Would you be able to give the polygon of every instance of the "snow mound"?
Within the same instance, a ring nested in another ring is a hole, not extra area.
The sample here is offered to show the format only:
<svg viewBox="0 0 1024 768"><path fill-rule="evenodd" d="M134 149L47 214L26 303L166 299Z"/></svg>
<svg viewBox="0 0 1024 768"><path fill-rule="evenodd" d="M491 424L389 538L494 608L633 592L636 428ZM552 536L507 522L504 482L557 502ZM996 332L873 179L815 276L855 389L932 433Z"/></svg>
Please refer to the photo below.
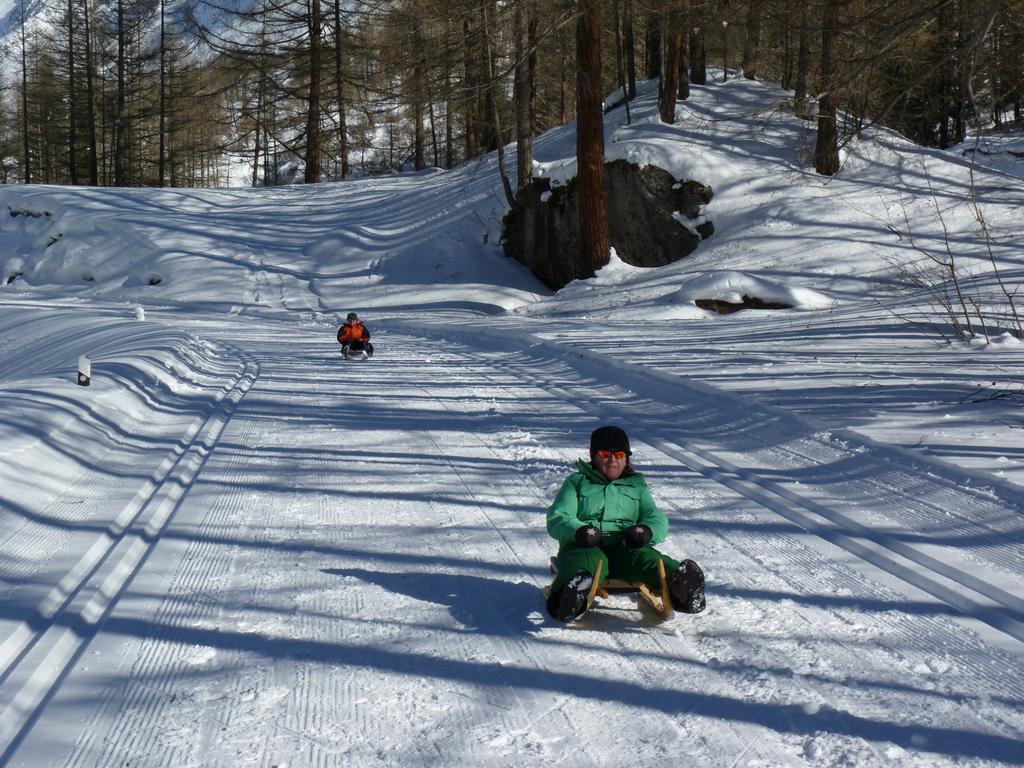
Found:
<svg viewBox="0 0 1024 768"><path fill-rule="evenodd" d="M744 296L760 299L769 302L788 305L796 309L809 310L828 308L836 301L823 293L805 287L787 284L783 282L738 271L710 271L687 280L673 298L680 303L692 303L701 299L722 301L732 304L742 304Z"/></svg>
<svg viewBox="0 0 1024 768"><path fill-rule="evenodd" d="M10 215L1 228L10 247L4 249L0 269L5 281L17 276L34 285L118 284L153 283L154 279L150 258L157 249L153 242L126 223L115 218L68 209L58 203L50 209L9 207Z"/></svg>
<svg viewBox="0 0 1024 768"><path fill-rule="evenodd" d="M983 135L970 137L962 143L951 147L947 150L979 165L991 168L1024 179L1024 132L1016 131L994 131Z"/></svg>
<svg viewBox="0 0 1024 768"><path fill-rule="evenodd" d="M646 268L629 265L620 258L613 247L609 252L609 262L597 271L591 281L591 285L609 286L618 285L630 280Z"/></svg>

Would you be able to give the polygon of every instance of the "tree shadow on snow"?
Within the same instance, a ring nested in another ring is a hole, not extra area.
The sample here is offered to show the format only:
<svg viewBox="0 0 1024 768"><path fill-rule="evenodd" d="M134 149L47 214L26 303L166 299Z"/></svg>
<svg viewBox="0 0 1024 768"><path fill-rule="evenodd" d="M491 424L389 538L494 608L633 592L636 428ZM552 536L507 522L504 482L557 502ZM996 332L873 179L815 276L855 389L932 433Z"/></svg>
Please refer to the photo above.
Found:
<svg viewBox="0 0 1024 768"><path fill-rule="evenodd" d="M356 578L376 585L390 592L405 595L415 600L436 604L446 608L454 620L467 629L491 635L518 636L536 629L537 625L529 620L529 614L543 609L543 598L536 586L526 582L513 582L467 574L430 573L406 571L376 571L354 568L321 569L326 574Z"/></svg>

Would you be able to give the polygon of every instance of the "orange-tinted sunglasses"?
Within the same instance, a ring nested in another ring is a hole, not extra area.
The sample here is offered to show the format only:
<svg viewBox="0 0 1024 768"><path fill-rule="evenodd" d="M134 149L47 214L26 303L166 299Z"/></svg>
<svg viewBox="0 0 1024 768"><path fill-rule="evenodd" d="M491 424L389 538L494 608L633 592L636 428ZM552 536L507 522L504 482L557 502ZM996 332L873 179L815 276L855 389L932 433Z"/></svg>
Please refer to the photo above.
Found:
<svg viewBox="0 0 1024 768"><path fill-rule="evenodd" d="M596 452L597 456L603 459L607 459L614 456L615 459L620 461L625 459L627 455L626 451L620 450L615 451L604 449L598 449Z"/></svg>

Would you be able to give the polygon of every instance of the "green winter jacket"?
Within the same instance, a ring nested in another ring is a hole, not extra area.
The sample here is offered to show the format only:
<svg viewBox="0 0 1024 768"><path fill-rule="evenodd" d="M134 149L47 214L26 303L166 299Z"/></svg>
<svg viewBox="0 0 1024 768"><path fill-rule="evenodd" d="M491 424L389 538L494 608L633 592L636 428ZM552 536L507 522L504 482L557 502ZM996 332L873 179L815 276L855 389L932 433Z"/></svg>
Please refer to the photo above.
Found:
<svg viewBox="0 0 1024 768"><path fill-rule="evenodd" d="M629 526L643 523L652 530L651 545L656 545L665 539L668 529L668 519L657 507L641 474L635 473L610 482L589 463L579 460L577 471L567 478L547 512L547 532L562 545L573 541L578 527L589 524L599 528L603 534L617 534Z"/></svg>

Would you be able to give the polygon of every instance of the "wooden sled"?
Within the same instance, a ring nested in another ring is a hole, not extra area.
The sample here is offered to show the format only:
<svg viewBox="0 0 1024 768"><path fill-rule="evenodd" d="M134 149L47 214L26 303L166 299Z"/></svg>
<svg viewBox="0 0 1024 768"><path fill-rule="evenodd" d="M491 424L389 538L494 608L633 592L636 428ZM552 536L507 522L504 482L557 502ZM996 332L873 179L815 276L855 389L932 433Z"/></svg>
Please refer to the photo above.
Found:
<svg viewBox="0 0 1024 768"><path fill-rule="evenodd" d="M658 560L658 568L660 587L660 595L656 595L645 583L636 584L618 579L607 579L604 585L600 584L603 562L599 562L595 571L593 584L587 598L588 611L597 598L608 599L611 592L634 591L638 592L640 598L652 608L661 620L666 620L672 615L673 609L670 597L668 582L663 562ZM551 567L552 574L557 574L556 559L551 557Z"/></svg>
<svg viewBox="0 0 1024 768"><path fill-rule="evenodd" d="M660 594L656 594L644 583L636 584L616 579L609 579L602 585L595 590L598 597L606 599L610 596L610 591L637 591L641 599L649 605L662 620L668 619L673 614L673 608L671 603L667 578L663 562L658 560L658 568L660 587ZM595 581L595 585L599 583L601 562L599 564Z"/></svg>

